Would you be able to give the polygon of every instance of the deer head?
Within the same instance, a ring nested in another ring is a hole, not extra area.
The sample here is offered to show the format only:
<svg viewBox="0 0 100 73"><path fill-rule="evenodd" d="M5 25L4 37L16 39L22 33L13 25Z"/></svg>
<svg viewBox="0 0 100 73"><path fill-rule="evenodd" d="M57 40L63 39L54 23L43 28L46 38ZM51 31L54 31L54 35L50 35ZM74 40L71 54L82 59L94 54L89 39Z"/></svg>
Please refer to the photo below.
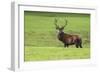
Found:
<svg viewBox="0 0 100 73"><path fill-rule="evenodd" d="M59 32L63 32L63 30L67 24L67 20L65 18L65 25L64 25L60 27L57 25L57 19L55 19L55 24L56 28L58 31Z"/></svg>

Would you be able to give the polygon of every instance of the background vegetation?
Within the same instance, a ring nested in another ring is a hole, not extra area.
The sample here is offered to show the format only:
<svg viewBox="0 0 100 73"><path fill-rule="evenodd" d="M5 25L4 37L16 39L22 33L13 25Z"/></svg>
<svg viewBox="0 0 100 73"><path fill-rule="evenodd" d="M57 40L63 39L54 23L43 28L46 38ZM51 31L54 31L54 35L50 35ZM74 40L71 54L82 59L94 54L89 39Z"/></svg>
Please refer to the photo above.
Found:
<svg viewBox="0 0 100 73"><path fill-rule="evenodd" d="M25 37L24 35L25 39L25 61L43 60L53 60L57 59L55 60L62 59L74 59L89 58L90 56L90 14L84 14L68 13L58 13L42 12L37 12L29 11L25 11L24 14L25 18L24 16L25 25L24 30ZM57 35L54 23L54 19L57 18L58 20L58 25L61 26L65 24L65 19L67 19L68 23L69 24L65 27L64 32L68 33L69 34L77 34L81 36L82 38L83 43L83 47L82 49L80 48L76 49L74 45L69 48L65 48L63 47L63 43L62 43L57 39Z"/></svg>

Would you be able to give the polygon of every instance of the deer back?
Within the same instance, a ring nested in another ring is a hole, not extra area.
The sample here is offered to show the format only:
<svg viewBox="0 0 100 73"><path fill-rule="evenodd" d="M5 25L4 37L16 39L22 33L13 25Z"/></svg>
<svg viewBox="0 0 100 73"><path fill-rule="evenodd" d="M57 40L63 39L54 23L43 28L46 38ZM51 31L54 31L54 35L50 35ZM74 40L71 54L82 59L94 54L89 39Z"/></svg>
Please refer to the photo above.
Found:
<svg viewBox="0 0 100 73"><path fill-rule="evenodd" d="M82 39L77 35L64 34L63 39L63 41L69 43L70 44L74 44L76 41Z"/></svg>

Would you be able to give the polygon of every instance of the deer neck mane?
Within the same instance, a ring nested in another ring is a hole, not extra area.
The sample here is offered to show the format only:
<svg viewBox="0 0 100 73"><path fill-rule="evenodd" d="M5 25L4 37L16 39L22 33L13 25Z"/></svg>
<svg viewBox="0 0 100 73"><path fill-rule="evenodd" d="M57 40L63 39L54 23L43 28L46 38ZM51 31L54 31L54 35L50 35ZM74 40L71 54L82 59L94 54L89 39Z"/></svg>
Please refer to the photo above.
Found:
<svg viewBox="0 0 100 73"><path fill-rule="evenodd" d="M58 34L58 39L61 41L63 41L63 38L65 34L63 31Z"/></svg>

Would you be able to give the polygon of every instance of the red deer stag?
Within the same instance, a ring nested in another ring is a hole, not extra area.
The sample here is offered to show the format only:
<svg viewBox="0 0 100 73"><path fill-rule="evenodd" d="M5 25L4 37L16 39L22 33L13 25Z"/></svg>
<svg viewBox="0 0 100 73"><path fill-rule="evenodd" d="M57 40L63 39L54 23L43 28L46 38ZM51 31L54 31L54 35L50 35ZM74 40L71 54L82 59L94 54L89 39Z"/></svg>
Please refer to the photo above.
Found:
<svg viewBox="0 0 100 73"><path fill-rule="evenodd" d="M58 32L58 38L64 45L64 47L68 46L67 47L70 45L75 45L77 49L78 48L80 48L78 47L82 48L82 39L77 35L68 34L63 31L65 27L67 24L67 20L65 18L65 25L60 27L57 25L57 19L55 19L55 23L56 29Z"/></svg>

